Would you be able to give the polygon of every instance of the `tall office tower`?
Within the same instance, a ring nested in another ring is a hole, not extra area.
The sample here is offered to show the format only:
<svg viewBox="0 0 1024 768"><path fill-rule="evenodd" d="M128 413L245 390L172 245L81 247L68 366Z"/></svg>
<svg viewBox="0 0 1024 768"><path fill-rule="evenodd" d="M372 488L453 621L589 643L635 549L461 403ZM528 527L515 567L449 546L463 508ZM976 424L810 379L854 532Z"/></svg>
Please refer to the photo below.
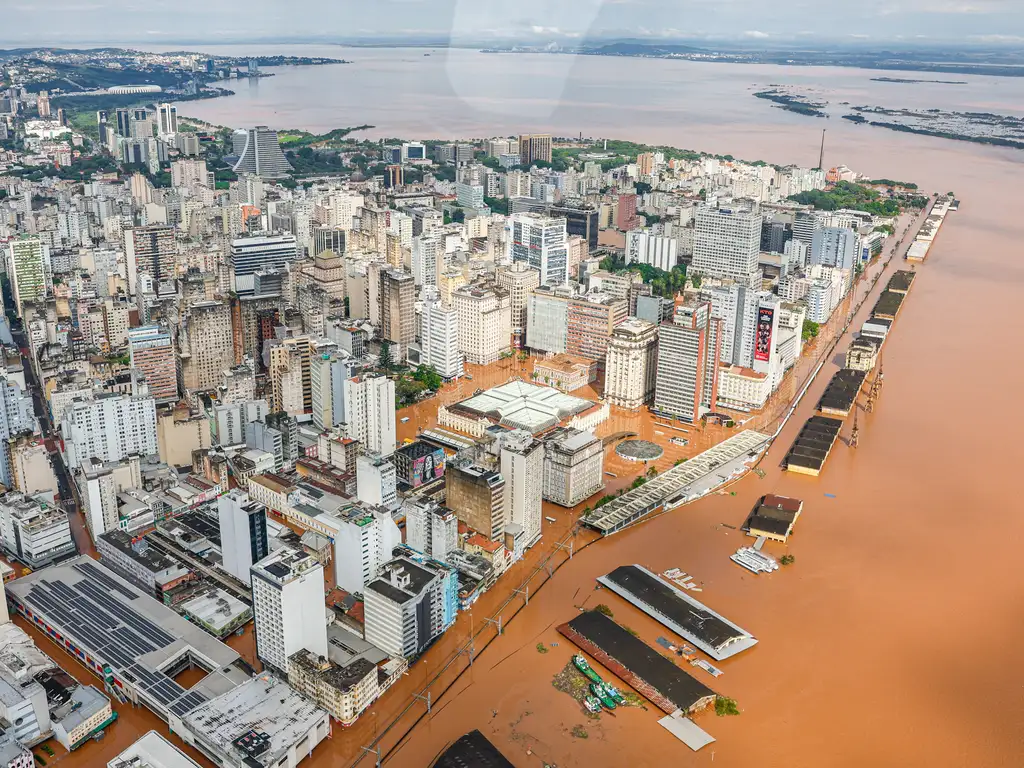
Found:
<svg viewBox="0 0 1024 768"><path fill-rule="evenodd" d="M322 254L327 251L330 251L337 256L344 256L346 252L346 231L338 227L313 227L313 244L312 254L315 256Z"/></svg>
<svg viewBox="0 0 1024 768"><path fill-rule="evenodd" d="M615 223L616 228L625 232L633 229L640 225L642 219L637 214L637 196L632 193L625 193L617 196L616 218Z"/></svg>
<svg viewBox="0 0 1024 768"><path fill-rule="evenodd" d="M457 579L455 570L431 561L416 562L406 556L389 561L382 569L380 575L367 585L365 593L365 635L367 641L395 658L412 658L418 655L450 626L455 617L456 607L451 598L457 590Z"/></svg>
<svg viewBox="0 0 1024 768"><path fill-rule="evenodd" d="M231 241L230 256L234 275L235 289L238 293L251 293L255 287L254 276L256 272L274 269L281 269L291 262L296 260L298 253L297 241L295 235L289 234L244 237Z"/></svg>
<svg viewBox="0 0 1024 768"><path fill-rule="evenodd" d="M506 259L510 262L520 262L539 271L542 285L562 285L568 281L568 262L566 220L532 213L521 213L509 217L506 227L508 235L506 249Z"/></svg>
<svg viewBox="0 0 1024 768"><path fill-rule="evenodd" d="M39 91L37 98L37 110L39 117L45 119L51 117L51 109L48 91Z"/></svg>
<svg viewBox="0 0 1024 768"><path fill-rule="evenodd" d="M813 237L810 264L815 265L820 265L849 270L853 269L857 260L858 242L859 238L856 232L850 228L827 227L815 231Z"/></svg>
<svg viewBox="0 0 1024 768"><path fill-rule="evenodd" d="M236 173L254 174L263 178L274 179L289 176L293 170L280 147L277 132L265 126L259 126L243 131L236 131L233 135L233 150L238 159L233 168Z"/></svg>
<svg viewBox="0 0 1024 768"><path fill-rule="evenodd" d="M761 226L761 218L758 214L744 211L716 208L702 207L697 214L691 270L704 276L731 278L750 286L757 285L759 274L759 257Z"/></svg>
<svg viewBox="0 0 1024 768"><path fill-rule="evenodd" d="M521 525L524 549L531 546L541 537L542 501L545 450L542 443L525 430L513 430L502 435L500 439L500 460L501 474L504 480L505 531L509 533L509 524Z"/></svg>
<svg viewBox="0 0 1024 768"><path fill-rule="evenodd" d="M575 292L568 286L540 286L529 293L527 300L527 310L525 346L537 352L566 353L568 345L568 322L569 306Z"/></svg>
<svg viewBox="0 0 1024 768"><path fill-rule="evenodd" d="M761 239L761 251L771 253L784 253L786 244L793 238L792 222L782 219L772 219L766 218L762 226Z"/></svg>
<svg viewBox="0 0 1024 768"><path fill-rule="evenodd" d="M455 291L452 295L452 303L457 315L459 349L466 363L487 365L496 361L511 348L511 306L508 292L501 288L474 284Z"/></svg>
<svg viewBox="0 0 1024 768"><path fill-rule="evenodd" d="M623 299L616 299L598 294L591 294L586 297L574 297L568 302L566 333L566 353L598 362L604 362L609 339L615 327L628 317L628 302Z"/></svg>
<svg viewBox="0 0 1024 768"><path fill-rule="evenodd" d="M755 345L761 306L774 307L774 298L772 292L756 290L731 280L727 280L716 284L705 284L699 293L702 300L711 302L713 316L721 321L720 362L760 370L755 364Z"/></svg>
<svg viewBox="0 0 1024 768"><path fill-rule="evenodd" d="M636 410L653 397L655 389L658 349L658 333L656 324L635 318L629 318L614 329L608 343L605 370L604 397L610 404Z"/></svg>
<svg viewBox="0 0 1024 768"><path fill-rule="evenodd" d="M158 131L160 135L167 135L176 134L178 130L177 115L176 107L172 104L164 103L158 106Z"/></svg>
<svg viewBox="0 0 1024 768"><path fill-rule="evenodd" d="M519 142L520 165L527 167L538 161L550 163L552 159L552 140L550 134L536 134L532 135L520 135Z"/></svg>
<svg viewBox="0 0 1024 768"><path fill-rule="evenodd" d="M176 278L176 247L173 227L163 225L151 225L126 229L123 234L127 268L129 293L133 296L137 295L139 274L147 274L156 284Z"/></svg>
<svg viewBox="0 0 1024 768"><path fill-rule="evenodd" d="M101 110L96 113L97 119L98 137L100 145L105 146L109 143L108 124L108 120L109 114L107 110Z"/></svg>
<svg viewBox="0 0 1024 768"><path fill-rule="evenodd" d="M230 368L234 360L234 351L230 305L223 301L200 301L189 306L183 318L179 332L179 343L183 348L182 339L186 340L188 349L181 349L183 381L186 390L205 391L216 389L221 382L222 372Z"/></svg>
<svg viewBox="0 0 1024 768"><path fill-rule="evenodd" d="M356 496L359 501L369 505L383 507L390 509L396 506L397 498L397 477L395 465L387 459L376 455L367 454L357 458L357 487Z"/></svg>
<svg viewBox="0 0 1024 768"><path fill-rule="evenodd" d="M140 173L135 173L131 176L129 186L133 203L142 208L153 201L153 186L145 176Z"/></svg>
<svg viewBox="0 0 1024 768"><path fill-rule="evenodd" d="M498 269L495 276L495 282L509 293L510 301L512 342L514 348L519 349L525 346L527 321L527 309L530 293L540 285L540 272L521 262L517 262L507 267Z"/></svg>
<svg viewBox="0 0 1024 768"><path fill-rule="evenodd" d="M131 110L124 108L116 108L115 112L116 124L116 133L120 136L128 139L131 135L131 125L132 121Z"/></svg>
<svg viewBox="0 0 1024 768"><path fill-rule="evenodd" d="M458 548L458 519L456 514L450 509L425 496L409 496L403 502L402 508L405 514L407 523L407 543L410 548L441 562L446 562L450 553Z"/></svg>
<svg viewBox="0 0 1024 768"><path fill-rule="evenodd" d="M156 325L149 325L128 330L128 341L131 367L143 375L148 385L150 394L157 404L173 403L178 400L178 390L177 361L173 342L170 333L165 329Z"/></svg>
<svg viewBox="0 0 1024 768"><path fill-rule="evenodd" d="M134 454L144 457L156 454L158 449L155 400L149 396L107 394L90 401L75 401L66 407L61 424L61 433L65 447L65 457L68 468L74 471L88 459L96 458L102 461L120 461Z"/></svg>
<svg viewBox="0 0 1024 768"><path fill-rule="evenodd" d="M266 513L266 507L260 503L251 501L246 493L236 489L218 498L217 503L222 554L222 565L224 570L248 586L252 585L251 567L269 555Z"/></svg>
<svg viewBox="0 0 1024 768"><path fill-rule="evenodd" d="M404 171L402 165L389 165L385 167L384 182L385 189L393 189L404 185Z"/></svg>
<svg viewBox="0 0 1024 768"><path fill-rule="evenodd" d="M363 195L355 192L341 191L330 195L328 208L330 213L330 222L332 226L347 231L353 229L353 220L364 203Z"/></svg>
<svg viewBox="0 0 1024 768"><path fill-rule="evenodd" d="M416 336L415 309L415 288L413 276L403 271L391 267L380 272L381 312L380 337L389 341L398 348L392 351L394 359L404 360L410 344L414 343Z"/></svg>
<svg viewBox="0 0 1024 768"><path fill-rule="evenodd" d="M8 249L7 273L10 281L16 310L19 317L23 316L24 304L44 298L52 288L49 247L37 236L23 235L17 239L10 242Z"/></svg>
<svg viewBox="0 0 1024 768"><path fill-rule="evenodd" d="M598 210L579 199L573 199L551 207L549 212L552 217L566 218L566 230L568 235L581 237L586 243L589 249L594 251L598 246L599 224L599 214Z"/></svg>
<svg viewBox="0 0 1024 768"><path fill-rule="evenodd" d="M711 303L704 300L677 304L674 321L662 324L659 329L658 357L654 409L689 422L697 422L706 412L713 412L717 403L718 364L720 353L721 321L713 317Z"/></svg>
<svg viewBox="0 0 1024 768"><path fill-rule="evenodd" d="M312 417L314 425L320 429L330 429L345 422L344 382L353 376L355 366L354 359L343 353L328 352L312 356L310 363L312 406Z"/></svg>
<svg viewBox="0 0 1024 768"><path fill-rule="evenodd" d="M412 239L412 273L416 286L438 286L439 277L445 266L445 249L444 236L440 233L434 234L422 234Z"/></svg>
<svg viewBox="0 0 1024 768"><path fill-rule="evenodd" d="M8 488L14 487L11 454L12 440L19 435L38 432L38 424L35 417L31 394L23 389L16 381L0 375L0 481Z"/></svg>
<svg viewBox="0 0 1024 768"><path fill-rule="evenodd" d="M655 234L651 229L634 229L626 233L626 239L625 260L627 264L636 263L647 264L666 271L670 271L679 263L677 253L678 239L662 234Z"/></svg>
<svg viewBox="0 0 1024 768"><path fill-rule="evenodd" d="M446 472L446 503L467 526L489 540L498 541L502 539L506 522L505 497L505 480L500 472L479 465L449 463Z"/></svg>
<svg viewBox="0 0 1024 768"><path fill-rule="evenodd" d="M386 457L392 455L397 447L395 407L395 382L383 376L364 376L346 380L343 385L344 394L346 425L349 436L362 444L366 452L379 454Z"/></svg>
<svg viewBox="0 0 1024 768"><path fill-rule="evenodd" d="M289 656L303 649L326 658L328 654L324 592L323 567L315 558L298 549L285 546L252 566L251 573L253 608L257 655L267 665L281 673L287 673Z"/></svg>
<svg viewBox="0 0 1024 768"><path fill-rule="evenodd" d="M171 181L172 187L189 187L193 185L207 186L209 181L209 173L205 160L195 159L180 159L171 163Z"/></svg>
<svg viewBox="0 0 1024 768"><path fill-rule="evenodd" d="M544 436L545 456L543 498L565 507L573 507L603 489L603 470L604 452L602 440L590 432L567 428L556 428Z"/></svg>
<svg viewBox="0 0 1024 768"><path fill-rule="evenodd" d="M792 238L811 246L813 242L815 232L822 227L822 221L814 212L799 212L795 215L792 230Z"/></svg>
<svg viewBox="0 0 1024 768"><path fill-rule="evenodd" d="M270 388L269 406L273 412L283 412L293 415L301 415L305 412L304 399L302 352L298 346L275 342L270 346L268 354L268 377Z"/></svg>
<svg viewBox="0 0 1024 768"><path fill-rule="evenodd" d="M446 307L442 304L438 290L432 287L424 290L421 320L421 359L423 364L433 367L436 372L446 380L456 378L463 374L463 366L462 355L459 349L458 314L454 308Z"/></svg>

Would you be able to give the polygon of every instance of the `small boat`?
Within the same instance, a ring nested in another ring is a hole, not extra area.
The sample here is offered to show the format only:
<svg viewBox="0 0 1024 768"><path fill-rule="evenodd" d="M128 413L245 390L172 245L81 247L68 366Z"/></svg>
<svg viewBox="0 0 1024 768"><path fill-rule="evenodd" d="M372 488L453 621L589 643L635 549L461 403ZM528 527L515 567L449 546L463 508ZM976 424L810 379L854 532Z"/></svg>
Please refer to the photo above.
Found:
<svg viewBox="0 0 1024 768"><path fill-rule="evenodd" d="M613 710L615 709L617 705L615 700L607 693L604 686L599 683L591 683L590 688L591 692L599 699L601 703L606 709Z"/></svg>
<svg viewBox="0 0 1024 768"><path fill-rule="evenodd" d="M604 688L606 692L612 699L618 703L625 701L624 695L615 687L608 683L604 683Z"/></svg>
<svg viewBox="0 0 1024 768"><path fill-rule="evenodd" d="M578 654L574 655L572 660L577 669L595 684L601 685L603 682L601 678L582 655Z"/></svg>
<svg viewBox="0 0 1024 768"><path fill-rule="evenodd" d="M592 713L597 713L601 711L601 703L599 699L593 696L586 696L583 703L587 710Z"/></svg>

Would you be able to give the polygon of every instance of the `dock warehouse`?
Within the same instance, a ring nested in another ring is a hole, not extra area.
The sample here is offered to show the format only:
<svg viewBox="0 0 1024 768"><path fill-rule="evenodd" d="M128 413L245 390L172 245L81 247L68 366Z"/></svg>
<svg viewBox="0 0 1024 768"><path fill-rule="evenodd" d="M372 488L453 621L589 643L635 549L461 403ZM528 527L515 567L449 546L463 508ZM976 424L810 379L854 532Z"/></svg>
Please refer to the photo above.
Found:
<svg viewBox="0 0 1024 768"><path fill-rule="evenodd" d="M652 648L608 617L596 611L589 611L581 614L567 623L557 627L557 631L595 658L598 662L664 711L670 714L678 710L687 713L700 710L714 702L716 693L680 668L675 663Z"/></svg>
<svg viewBox="0 0 1024 768"><path fill-rule="evenodd" d="M718 661L726 659L757 644L757 640L747 632L640 565L628 565L617 568L597 581Z"/></svg>
<svg viewBox="0 0 1024 768"><path fill-rule="evenodd" d="M901 309L906 294L890 290L885 290L881 294L872 311L872 316L885 319L895 320Z"/></svg>
<svg viewBox="0 0 1024 768"><path fill-rule="evenodd" d="M791 533L796 521L801 514L803 501L795 498L767 494L752 511L742 527L750 536L767 538L785 543Z"/></svg>
<svg viewBox="0 0 1024 768"><path fill-rule="evenodd" d="M887 285L887 290L904 294L908 293L916 276L916 272L909 270L899 270L893 274Z"/></svg>
<svg viewBox="0 0 1024 768"><path fill-rule="evenodd" d="M814 416L807 421L790 450L786 460L787 471L816 476L820 474L843 425L841 420L820 416Z"/></svg>
<svg viewBox="0 0 1024 768"><path fill-rule="evenodd" d="M847 417L854 406L867 375L867 371L863 370L845 368L835 373L819 401L818 409L822 414Z"/></svg>

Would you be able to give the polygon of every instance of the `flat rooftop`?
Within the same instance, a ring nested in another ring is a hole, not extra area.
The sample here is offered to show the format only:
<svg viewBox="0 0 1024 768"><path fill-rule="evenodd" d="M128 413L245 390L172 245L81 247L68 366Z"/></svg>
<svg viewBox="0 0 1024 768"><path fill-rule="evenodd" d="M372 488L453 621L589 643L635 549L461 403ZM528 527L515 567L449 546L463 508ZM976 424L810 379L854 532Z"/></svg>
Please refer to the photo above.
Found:
<svg viewBox="0 0 1024 768"><path fill-rule="evenodd" d="M6 586L9 599L20 613L32 612L31 622L47 624L100 665L108 665L116 678L137 691L140 701L166 720L170 713L181 716L205 701L238 686L248 675L233 665L240 658L236 652L87 556L82 556L14 580ZM187 655L212 671L194 687L187 691L162 671Z"/></svg>
<svg viewBox="0 0 1024 768"><path fill-rule="evenodd" d="M200 768L199 764L194 761L165 738L155 731L149 731L107 764L107 768Z"/></svg>
<svg viewBox="0 0 1024 768"><path fill-rule="evenodd" d="M819 410L837 411L846 414L853 408L857 398L867 376L868 371L844 368L834 374L819 401L818 406Z"/></svg>
<svg viewBox="0 0 1024 768"><path fill-rule="evenodd" d="M899 270L893 274L887 286L887 290L902 293L908 293L916 276L916 272L909 270Z"/></svg>
<svg viewBox="0 0 1024 768"><path fill-rule="evenodd" d="M564 393L555 388L530 384L518 380L485 391L449 407L453 413L488 418L505 426L522 429L537 434L558 425L562 421L599 406L595 402Z"/></svg>
<svg viewBox="0 0 1024 768"><path fill-rule="evenodd" d="M793 445L787 458L787 464L817 471L821 470L838 436L843 424L841 420L820 416L813 416L805 424Z"/></svg>
<svg viewBox="0 0 1024 768"><path fill-rule="evenodd" d="M670 585L642 566L628 565L617 568L597 581L622 597L677 634L691 642L714 659L721 661L753 646L758 642L752 635L680 590Z"/></svg>
<svg viewBox="0 0 1024 768"><path fill-rule="evenodd" d="M873 315L884 318L893 319L897 316L900 310L906 294L890 290L885 290L881 294L872 311Z"/></svg>

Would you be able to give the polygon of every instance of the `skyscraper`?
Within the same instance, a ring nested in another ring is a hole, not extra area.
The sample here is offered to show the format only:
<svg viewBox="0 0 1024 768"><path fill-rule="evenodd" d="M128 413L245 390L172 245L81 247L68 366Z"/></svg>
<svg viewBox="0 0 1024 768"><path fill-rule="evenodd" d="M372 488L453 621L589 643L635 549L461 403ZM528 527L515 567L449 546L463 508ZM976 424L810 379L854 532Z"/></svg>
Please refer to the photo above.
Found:
<svg viewBox="0 0 1024 768"><path fill-rule="evenodd" d="M659 330L659 342L654 409L689 422L696 422L706 413L714 410L717 403L717 379L721 321L712 317L711 302L693 301L677 305L674 321L662 324Z"/></svg>
<svg viewBox="0 0 1024 768"><path fill-rule="evenodd" d="M521 135L519 141L520 165L527 167L538 161L550 163L552 159L552 140L550 134L537 134L533 135Z"/></svg>
<svg viewBox="0 0 1024 768"><path fill-rule="evenodd" d="M35 416L31 394L23 389L16 381L0 376L0 480L8 489L14 486L11 469L11 451L12 439L21 434L37 432L38 426Z"/></svg>
<svg viewBox="0 0 1024 768"><path fill-rule="evenodd" d="M129 291L133 296L137 294L138 286L138 275L148 274L156 284L176 277L176 248L173 228L165 225L148 225L124 230L124 241Z"/></svg>
<svg viewBox="0 0 1024 768"><path fill-rule="evenodd" d="M540 273L523 262L516 262L509 266L498 270L495 276L496 283L507 291L510 297L512 343L515 348L519 349L525 346L527 318L527 307L530 293L540 285Z"/></svg>
<svg viewBox="0 0 1024 768"><path fill-rule="evenodd" d="M349 436L361 443L367 452L379 454L386 457L394 453L397 445L396 434L395 401L395 382L383 376L366 376L352 378L344 382L344 395L346 423Z"/></svg>
<svg viewBox="0 0 1024 768"><path fill-rule="evenodd" d="M566 220L532 213L520 213L510 217L506 226L508 230L506 257L510 262L521 262L540 272L542 285L562 285L568 281L568 260Z"/></svg>
<svg viewBox="0 0 1024 768"><path fill-rule="evenodd" d="M169 332L160 326L152 325L128 330L128 341L131 367L143 375L149 387L150 394L157 403L174 403L178 398L177 362L174 346Z"/></svg>
<svg viewBox="0 0 1024 768"><path fill-rule="evenodd" d="M187 342L187 352L182 348L184 385L187 390L202 391L214 389L220 384L222 373L233 365L234 353L230 305L223 301L202 301L191 305L184 316L179 334L179 345L183 336Z"/></svg>
<svg viewBox="0 0 1024 768"><path fill-rule="evenodd" d="M657 328L655 324L635 318L629 318L614 329L608 343L605 372L604 398L613 405L635 409L648 402L655 392L657 350Z"/></svg>
<svg viewBox="0 0 1024 768"><path fill-rule="evenodd" d="M501 436L500 451L501 474L505 482L504 490L505 528L506 532L510 523L523 527L523 548L532 546L541 536L542 500L545 452L543 443L524 430L513 430Z"/></svg>
<svg viewBox="0 0 1024 768"><path fill-rule="evenodd" d="M222 554L222 565L227 572L250 587L252 582L251 573L252 565L266 557L269 553L265 505L250 500L247 494L236 489L218 498L217 502Z"/></svg>
<svg viewBox="0 0 1024 768"><path fill-rule="evenodd" d="M78 468L87 459L96 458L102 461L120 461L131 455L148 456L158 452L155 402L153 397L109 394L88 401L76 400L65 408L60 431L64 442L66 463L71 470Z"/></svg>
<svg viewBox="0 0 1024 768"><path fill-rule="evenodd" d="M432 366L439 375L446 379L452 379L463 375L462 353L459 351L458 314L454 308L444 306L440 300L440 295L436 288L424 289L421 322L421 359L423 364Z"/></svg>
<svg viewBox="0 0 1024 768"><path fill-rule="evenodd" d="M255 288L254 274L259 271L282 268L297 258L298 250L296 236L289 234L246 237L233 240L230 247L230 256L235 278L235 290L240 293L251 293Z"/></svg>
<svg viewBox="0 0 1024 768"><path fill-rule="evenodd" d="M858 243L858 234L850 228L832 227L826 227L815 231L813 236L810 261L811 265L820 265L849 270L853 269L857 259Z"/></svg>
<svg viewBox="0 0 1024 768"><path fill-rule="evenodd" d="M52 286L49 259L49 247L37 236L23 236L10 242L8 250L8 260L7 271L10 279L17 315L22 316L25 303L36 301L45 297Z"/></svg>
<svg viewBox="0 0 1024 768"><path fill-rule="evenodd" d="M747 285L753 286L757 282L761 233L761 218L758 214L737 210L703 207L697 212L691 270L704 276L732 278Z"/></svg>
<svg viewBox="0 0 1024 768"><path fill-rule="evenodd" d="M449 463L446 472L446 503L467 526L486 538L496 542L502 539L506 521L505 498L505 482L501 473L475 464L461 464Z"/></svg>
<svg viewBox="0 0 1024 768"><path fill-rule="evenodd" d="M238 160L232 169L237 173L245 173L258 175L264 178L280 178L290 175L293 169L281 149L276 132L265 126L258 126L246 131L236 131L233 136L234 154L238 156Z"/></svg>
<svg viewBox="0 0 1024 768"><path fill-rule="evenodd" d="M158 133L163 136L177 133L178 128L176 107L172 104L164 103L158 106Z"/></svg>

